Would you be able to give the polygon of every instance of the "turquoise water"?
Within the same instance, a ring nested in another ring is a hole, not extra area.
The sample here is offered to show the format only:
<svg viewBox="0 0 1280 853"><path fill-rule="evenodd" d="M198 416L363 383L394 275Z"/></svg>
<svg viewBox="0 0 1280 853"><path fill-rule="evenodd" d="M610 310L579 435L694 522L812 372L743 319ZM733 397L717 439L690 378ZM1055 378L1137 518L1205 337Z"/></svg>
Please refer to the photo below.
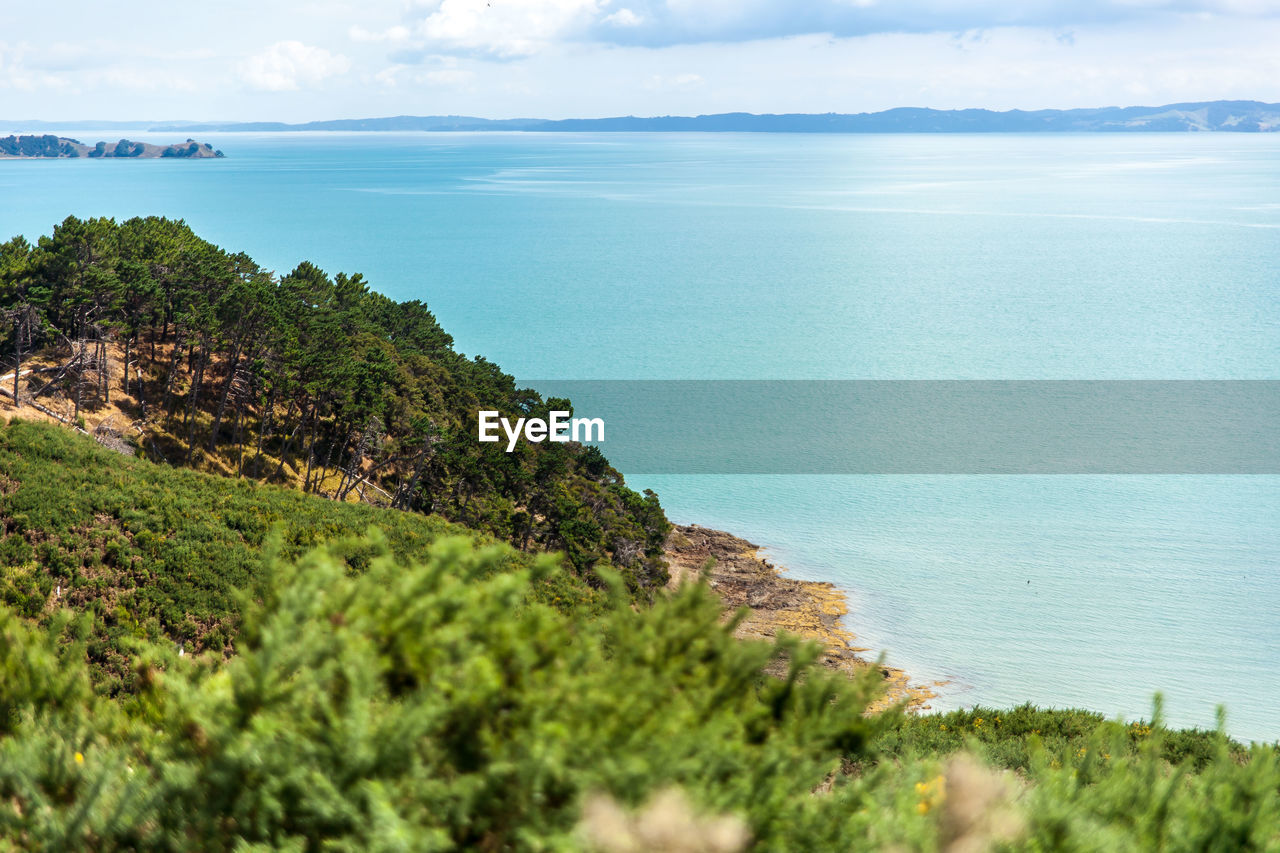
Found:
<svg viewBox="0 0 1280 853"><path fill-rule="evenodd" d="M425 299L466 353L482 354L523 378L969 379L1280 379L1280 135L901 136L897 135L210 135L229 157L216 162L0 162L0 234L39 235L67 214L128 216L155 213L185 218L201 235L283 272L307 258L332 271L360 271L391 297ZM851 626L863 641L924 680L948 679L937 707L1029 701L1139 717L1160 689L1173 723L1208 726L1224 702L1230 731L1242 738L1280 739L1280 477L649 476L631 482L658 490L672 518L730 529L763 544L798 576L834 581L851 594Z"/></svg>

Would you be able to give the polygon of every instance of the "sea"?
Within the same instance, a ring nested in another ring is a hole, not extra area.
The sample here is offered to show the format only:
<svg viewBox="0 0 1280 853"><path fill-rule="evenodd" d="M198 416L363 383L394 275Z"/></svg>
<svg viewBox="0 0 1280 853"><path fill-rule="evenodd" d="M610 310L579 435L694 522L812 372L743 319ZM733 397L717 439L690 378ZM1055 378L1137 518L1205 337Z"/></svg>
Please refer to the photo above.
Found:
<svg viewBox="0 0 1280 853"><path fill-rule="evenodd" d="M283 274L306 259L331 272L359 272L389 297L424 300L467 355L482 355L524 381L602 379L1087 379L1280 379L1280 134L1004 134L960 135L296 133L204 135L227 158L214 161L0 161L0 240L19 233L36 240L65 217L161 215L184 219L203 237ZM759 544L795 577L833 582L850 598L847 626L875 654L936 689L935 709L1032 703L1045 707L1082 707L1131 720L1150 716L1158 692L1169 724L1211 728L1223 706L1228 734L1244 740L1280 740L1280 477L1270 475L632 474L629 484L658 491L672 520L729 530ZM150 141L175 142L175 135L129 134ZM101 134L64 131L91 143Z"/></svg>

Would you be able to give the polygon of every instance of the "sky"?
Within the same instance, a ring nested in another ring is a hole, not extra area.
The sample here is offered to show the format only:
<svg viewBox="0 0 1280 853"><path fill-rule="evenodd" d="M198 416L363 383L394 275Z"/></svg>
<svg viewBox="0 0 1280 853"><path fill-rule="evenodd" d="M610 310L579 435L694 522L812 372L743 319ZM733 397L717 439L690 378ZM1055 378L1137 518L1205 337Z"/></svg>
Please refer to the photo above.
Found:
<svg viewBox="0 0 1280 853"><path fill-rule="evenodd" d="M0 0L0 120L303 120L399 115L459 115L547 118L752 112L865 112L897 107L1024 109L1160 104L1194 100L1245 99L1280 102L1280 0L582 0L222 0L216 3L125 4L78 0L47 4Z"/></svg>

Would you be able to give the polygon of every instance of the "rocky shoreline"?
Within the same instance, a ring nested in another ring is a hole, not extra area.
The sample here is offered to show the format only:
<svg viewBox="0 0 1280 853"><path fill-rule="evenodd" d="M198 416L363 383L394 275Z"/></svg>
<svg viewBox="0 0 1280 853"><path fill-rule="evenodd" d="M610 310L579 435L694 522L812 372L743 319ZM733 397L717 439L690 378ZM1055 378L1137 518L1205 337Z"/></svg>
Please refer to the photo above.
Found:
<svg viewBox="0 0 1280 853"><path fill-rule="evenodd" d="M745 606L750 612L737 629L736 635L743 638L769 639L782 630L816 641L825 648L820 662L830 669L854 675L877 667L886 683L885 694L873 709L904 702L909 710L926 710L935 693L927 686L912 683L906 672L861 657L868 649L854 645L855 636L840 626L840 618L849 612L845 596L831 583L803 581L785 577L778 567L759 556L760 546L726 532L693 525L676 525L667 539L666 552L673 586L702 576L709 560L713 561L705 578L721 598L729 611Z"/></svg>

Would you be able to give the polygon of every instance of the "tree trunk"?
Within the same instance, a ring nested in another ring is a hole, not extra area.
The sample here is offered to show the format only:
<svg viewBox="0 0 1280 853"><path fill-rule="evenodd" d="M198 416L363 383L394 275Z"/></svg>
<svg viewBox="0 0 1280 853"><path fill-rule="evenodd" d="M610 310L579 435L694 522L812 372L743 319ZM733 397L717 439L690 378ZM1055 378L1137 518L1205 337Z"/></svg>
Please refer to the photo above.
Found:
<svg viewBox="0 0 1280 853"><path fill-rule="evenodd" d="M195 369L186 416L188 431L187 438L186 463L189 464L193 456L195 431L198 419L198 405L203 376L208 359L207 352L202 345L200 349L200 355L195 364Z"/></svg>
<svg viewBox="0 0 1280 853"><path fill-rule="evenodd" d="M252 463L253 472L250 476L257 478L260 474L260 464L265 440L271 436L274 425L274 411L277 403L278 385L273 384L268 404L259 424L258 438L255 457ZM292 407L291 403L290 412Z"/></svg>
<svg viewBox="0 0 1280 853"><path fill-rule="evenodd" d="M298 424L286 439L282 448L279 463L275 471L272 476L272 479L282 474L284 466L286 463L288 454L292 447L293 442L299 431L303 430L307 422L308 417L311 411L310 407L302 410L300 420Z"/></svg>
<svg viewBox="0 0 1280 853"><path fill-rule="evenodd" d="M19 388L19 384L21 372L22 356L22 342L23 318L20 314L15 325L15 365L13 391L13 397L15 410L20 405Z"/></svg>
<svg viewBox="0 0 1280 853"><path fill-rule="evenodd" d="M232 429L232 442L235 448L236 456L236 469L238 478L243 476L243 458L244 454L243 435L242 429L244 417L241 409L237 407Z"/></svg>
<svg viewBox="0 0 1280 853"><path fill-rule="evenodd" d="M327 451L325 461L317 473L315 485L315 491L319 493L319 486L327 475L336 441L330 441Z"/></svg>
<svg viewBox="0 0 1280 853"><path fill-rule="evenodd" d="M84 381L83 372L84 365L83 352L83 345L81 345L81 349L75 373L75 394L73 422L78 426L80 412L82 401L82 394Z"/></svg>
<svg viewBox="0 0 1280 853"><path fill-rule="evenodd" d="M98 347L99 383L100 395L105 403L110 403L109 380L109 366L107 346L105 341L99 340Z"/></svg>
<svg viewBox="0 0 1280 853"><path fill-rule="evenodd" d="M175 345L171 357L166 383L162 407L165 411L166 420L172 420L173 412L175 402L173 394L173 387L179 364L180 358L180 349Z"/></svg>
<svg viewBox="0 0 1280 853"><path fill-rule="evenodd" d="M356 446L353 450L347 465L343 470L343 477L339 484L336 494L339 500L343 499L350 490L349 482L353 485L359 481L359 468L367 453L369 444L371 440L371 423L366 421ZM341 455L338 462L341 464Z"/></svg>
<svg viewBox="0 0 1280 853"><path fill-rule="evenodd" d="M231 389L237 372L241 354L241 346L238 342L234 353L231 358L227 377L223 384L217 409L212 424L208 450L212 453L214 451L220 425L224 414Z"/></svg>
<svg viewBox="0 0 1280 853"><path fill-rule="evenodd" d="M127 396L129 393L128 379L129 373L129 365L131 349L131 338L127 333L125 337L124 350L123 377L123 393Z"/></svg>
<svg viewBox="0 0 1280 853"><path fill-rule="evenodd" d="M420 453L415 463L409 483L397 489L397 493L392 502L392 508L404 510L409 508L415 491L428 462L430 451L429 444Z"/></svg>
<svg viewBox="0 0 1280 853"><path fill-rule="evenodd" d="M314 415L312 419L310 438L309 445L307 451L307 466L303 484L303 491L307 491L309 486L311 474L315 460L315 447L317 438L319 419L318 415Z"/></svg>

